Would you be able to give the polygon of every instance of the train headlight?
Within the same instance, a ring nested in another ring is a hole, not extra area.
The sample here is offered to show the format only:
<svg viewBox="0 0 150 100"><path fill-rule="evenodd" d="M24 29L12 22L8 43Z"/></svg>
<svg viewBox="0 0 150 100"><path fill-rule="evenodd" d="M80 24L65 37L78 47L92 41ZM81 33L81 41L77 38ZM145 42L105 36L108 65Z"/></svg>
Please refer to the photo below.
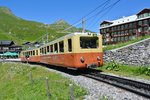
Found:
<svg viewBox="0 0 150 100"><path fill-rule="evenodd" d="M97 56L97 60L100 61L101 60L100 56Z"/></svg>
<svg viewBox="0 0 150 100"><path fill-rule="evenodd" d="M81 57L80 60L83 64L85 61L84 57Z"/></svg>

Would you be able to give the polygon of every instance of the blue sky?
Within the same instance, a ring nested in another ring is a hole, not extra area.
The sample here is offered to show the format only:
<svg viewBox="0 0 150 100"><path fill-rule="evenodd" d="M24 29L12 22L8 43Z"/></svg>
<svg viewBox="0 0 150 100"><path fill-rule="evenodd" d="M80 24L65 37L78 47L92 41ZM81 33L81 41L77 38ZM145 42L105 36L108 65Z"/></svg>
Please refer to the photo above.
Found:
<svg viewBox="0 0 150 100"><path fill-rule="evenodd" d="M43 23L50 24L60 19L64 19L65 20L69 23L72 24L79 20L80 19L85 15L94 9L101 4L107 0L0 0L0 6L5 6L11 9L13 13L17 16L27 20L31 20L41 22ZM103 13L96 16L86 22L86 28L96 32L99 32L99 24L104 20L114 20L120 18L124 16L129 16L137 13L143 9L146 8L150 8L150 0L121 0L118 4L111 9L107 14ZM109 4L107 6L110 4L118 0L110 0ZM101 10L103 8L101 8L97 10L97 12ZM81 25L81 24L77 26L78 27L82 26Z"/></svg>

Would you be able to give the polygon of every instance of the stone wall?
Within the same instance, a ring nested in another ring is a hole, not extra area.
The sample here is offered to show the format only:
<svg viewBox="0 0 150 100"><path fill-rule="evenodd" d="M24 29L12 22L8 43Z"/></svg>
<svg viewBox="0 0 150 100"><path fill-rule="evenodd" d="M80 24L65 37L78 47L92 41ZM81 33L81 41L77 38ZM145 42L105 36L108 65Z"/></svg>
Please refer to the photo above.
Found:
<svg viewBox="0 0 150 100"><path fill-rule="evenodd" d="M108 51L104 52L104 60L105 62L109 62L113 60L114 60L119 63L122 63L132 65L145 66L149 66L150 64L150 39L147 39L141 42L135 43L129 46L126 46L126 47L115 50Z"/></svg>

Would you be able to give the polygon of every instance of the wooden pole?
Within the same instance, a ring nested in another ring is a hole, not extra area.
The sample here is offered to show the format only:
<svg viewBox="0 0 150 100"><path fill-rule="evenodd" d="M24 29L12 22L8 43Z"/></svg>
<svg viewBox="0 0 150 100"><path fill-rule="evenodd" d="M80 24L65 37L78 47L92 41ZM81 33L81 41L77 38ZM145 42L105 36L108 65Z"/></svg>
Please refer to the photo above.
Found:
<svg viewBox="0 0 150 100"><path fill-rule="evenodd" d="M83 27L82 33L85 33L85 19L83 17L82 22L82 29Z"/></svg>
<svg viewBox="0 0 150 100"><path fill-rule="evenodd" d="M33 83L32 72L33 71L30 71L30 75L29 76L31 83Z"/></svg>
<svg viewBox="0 0 150 100"><path fill-rule="evenodd" d="M74 100L74 91L73 84L70 84L70 100Z"/></svg>
<svg viewBox="0 0 150 100"><path fill-rule="evenodd" d="M48 100L50 100L50 95L51 97L49 86L48 77L46 77L46 86L47 92Z"/></svg>

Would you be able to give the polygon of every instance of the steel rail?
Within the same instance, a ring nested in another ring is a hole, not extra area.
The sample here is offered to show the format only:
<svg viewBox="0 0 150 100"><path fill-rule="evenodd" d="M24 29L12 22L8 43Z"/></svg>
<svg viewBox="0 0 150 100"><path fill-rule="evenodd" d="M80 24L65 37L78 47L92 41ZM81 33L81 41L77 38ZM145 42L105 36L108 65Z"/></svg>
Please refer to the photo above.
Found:
<svg viewBox="0 0 150 100"><path fill-rule="evenodd" d="M98 72L90 72L92 73L83 74L83 76L91 78L96 80L101 81L114 86L127 90L141 96L148 98L150 98L150 84L137 81L129 79L119 77L105 74Z"/></svg>

